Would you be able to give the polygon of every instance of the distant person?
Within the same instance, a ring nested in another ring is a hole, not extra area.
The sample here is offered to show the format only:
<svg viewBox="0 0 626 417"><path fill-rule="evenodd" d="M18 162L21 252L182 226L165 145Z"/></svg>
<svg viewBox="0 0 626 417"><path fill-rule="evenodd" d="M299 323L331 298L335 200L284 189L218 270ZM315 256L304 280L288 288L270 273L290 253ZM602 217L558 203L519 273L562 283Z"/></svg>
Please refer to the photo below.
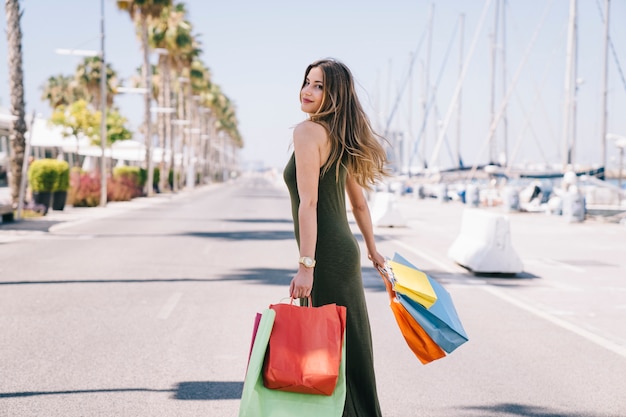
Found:
<svg viewBox="0 0 626 417"><path fill-rule="evenodd" d="M346 192L349 199L354 217L363 237L370 259L376 268L384 266L385 258L377 251L369 208L363 190L371 189L377 181L386 176L386 154L357 97L351 72L344 64L331 58L312 63L306 70L300 93L301 109L310 117L295 127L293 135L293 154L283 172L290 194L295 233L300 253L299 268L290 285L290 295L294 298L312 297L313 306L319 306L333 303L347 307L346 346L346 378L347 392L343 416L381 417L374 371L371 332L361 275L359 246L349 226L346 209Z"/></svg>

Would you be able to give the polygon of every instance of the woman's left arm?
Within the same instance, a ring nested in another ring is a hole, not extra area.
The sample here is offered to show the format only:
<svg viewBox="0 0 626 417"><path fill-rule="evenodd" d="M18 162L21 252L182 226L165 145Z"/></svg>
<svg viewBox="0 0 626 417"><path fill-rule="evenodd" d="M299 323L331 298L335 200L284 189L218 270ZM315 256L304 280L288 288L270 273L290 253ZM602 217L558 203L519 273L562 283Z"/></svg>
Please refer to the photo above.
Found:
<svg viewBox="0 0 626 417"><path fill-rule="evenodd" d="M346 180L346 190L351 206L354 217L364 239L368 253L368 258L372 261L375 268L384 267L385 258L377 251L370 211L362 188L349 173Z"/></svg>

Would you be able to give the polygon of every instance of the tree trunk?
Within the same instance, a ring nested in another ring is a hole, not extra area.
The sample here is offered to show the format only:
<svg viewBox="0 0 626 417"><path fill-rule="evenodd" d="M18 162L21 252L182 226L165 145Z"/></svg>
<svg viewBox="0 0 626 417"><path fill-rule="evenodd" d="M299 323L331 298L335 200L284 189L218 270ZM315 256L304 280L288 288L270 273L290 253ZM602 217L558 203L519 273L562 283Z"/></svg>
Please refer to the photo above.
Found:
<svg viewBox="0 0 626 417"><path fill-rule="evenodd" d="M10 161L10 184L13 203L17 205L19 197L19 190L22 177L22 167L25 157L25 131L26 133L24 90L22 61L22 34L20 24L21 14L18 0L5 0L5 10L7 22L7 32L9 75L9 83L11 98L11 114L17 118L12 123L11 133L9 137L12 151Z"/></svg>
<svg viewBox="0 0 626 417"><path fill-rule="evenodd" d="M153 181L154 175L153 171L152 148L151 121L151 114L150 110L152 90L151 85L151 79L152 73L149 60L148 39L147 16L142 13L141 18L142 44L143 56L143 66L142 71L144 79L144 84L147 91L145 95L145 135L146 157L147 180L146 189L146 196L153 196Z"/></svg>
<svg viewBox="0 0 626 417"><path fill-rule="evenodd" d="M165 109L165 112L160 113L162 125L160 126L161 132L161 139L160 143L161 149L160 176L159 187L162 191L169 187L168 180L168 165L166 159L166 149L167 149L170 136L168 134L171 129L170 122L171 118L169 113ZM160 90L161 102L160 106L167 110L169 107L169 80L168 55L163 54L159 56L159 63L161 74L161 86Z"/></svg>
<svg viewBox="0 0 626 417"><path fill-rule="evenodd" d="M174 156L175 149L172 128L172 113L168 111L165 115L166 124L165 139L170 152L170 162L166 166L165 175L164 179L169 187L169 171L174 170L175 154ZM165 62L164 79L165 98L164 105L169 110L172 106L172 93L171 89L172 85L171 80L170 57L168 56ZM175 191L172 188L171 191Z"/></svg>
<svg viewBox="0 0 626 417"><path fill-rule="evenodd" d="M182 181L185 177L186 169L186 160L187 132L183 123L187 118L188 112L185 108L185 93L184 82L179 78L178 82L179 88L177 99L178 117L179 123L177 129L177 134L181 139L181 159L180 170L178 170L180 178L177 179L175 174L174 182L176 183L176 189L180 189Z"/></svg>

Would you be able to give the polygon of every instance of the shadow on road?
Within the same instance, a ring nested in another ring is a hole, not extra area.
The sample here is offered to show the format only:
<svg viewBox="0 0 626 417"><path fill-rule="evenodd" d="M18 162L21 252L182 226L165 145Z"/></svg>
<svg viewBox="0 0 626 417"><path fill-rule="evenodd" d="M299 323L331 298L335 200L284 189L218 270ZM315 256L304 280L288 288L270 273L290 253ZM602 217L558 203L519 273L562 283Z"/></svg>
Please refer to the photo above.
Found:
<svg viewBox="0 0 626 417"><path fill-rule="evenodd" d="M8 281L0 282L0 286L7 285L30 285L53 284L124 284L147 283L174 283L189 282L193 283L198 282L207 282L207 283L215 281L215 279L185 278L174 278L170 279L112 279L108 280L98 279L88 280L90 279L78 280L51 280L43 281L45 280L33 281Z"/></svg>
<svg viewBox="0 0 626 417"><path fill-rule="evenodd" d="M82 394L115 393L140 392L147 392L152 393L157 392L172 393L172 399L185 400L219 400L240 399L243 391L243 382L235 381L192 381L177 383L174 389L129 388L94 389L82 390L37 391L12 392L8 393L0 393L0 399L7 398L12 398L55 395Z"/></svg>
<svg viewBox="0 0 626 417"><path fill-rule="evenodd" d="M548 408L544 407L523 404L511 403L502 403L488 406L471 406L463 407L463 409L468 410L480 411L483 417L495 416L499 417L504 416L509 416L513 417L517 416L530 417L600 417L600 415L586 412L558 411L553 411Z"/></svg>
<svg viewBox="0 0 626 417"><path fill-rule="evenodd" d="M243 382L233 381L234 382L220 381L196 381L194 382L182 382L178 384L175 390L174 398L181 400L217 400L240 399L243 391Z"/></svg>
<svg viewBox="0 0 626 417"><path fill-rule="evenodd" d="M259 218L239 218L237 219L221 219L220 221L228 222L243 223L272 223L291 224L293 223L292 219L281 219Z"/></svg>
<svg viewBox="0 0 626 417"><path fill-rule="evenodd" d="M277 240L295 240L293 231L283 231L275 230L273 231L244 231L222 232L195 232L185 233L185 235L196 237L213 239L232 240L268 240L272 241Z"/></svg>
<svg viewBox="0 0 626 417"><path fill-rule="evenodd" d="M4 223L0 223L0 231L23 231L48 232L51 227L60 223L64 223L63 221L49 220L17 220L10 222Z"/></svg>
<svg viewBox="0 0 626 417"><path fill-rule="evenodd" d="M163 283L209 283L219 281L245 281L254 282L261 285L267 285L288 286L295 273L296 269L260 268L235 270L231 275L225 275L214 278L183 278L135 279L131 278L125 279L87 279L73 280L69 279L65 280L0 281L0 287L12 285L27 285L82 284L140 284ZM365 267L363 270L363 280L365 288L384 292L385 288L379 274L371 267Z"/></svg>
<svg viewBox="0 0 626 417"><path fill-rule="evenodd" d="M262 285L268 285L289 286L290 283L295 273L296 269L259 268L255 268L253 269L243 269L235 271L230 275L228 275L215 279L217 281L253 281Z"/></svg>
<svg viewBox="0 0 626 417"><path fill-rule="evenodd" d="M289 286L290 283L297 269L284 269L262 268L255 269L245 269L237 271L231 275L215 279L218 281L253 281L262 285L268 285ZM379 273L372 267L364 267L362 270L363 284L365 289L377 291L385 291L385 287Z"/></svg>

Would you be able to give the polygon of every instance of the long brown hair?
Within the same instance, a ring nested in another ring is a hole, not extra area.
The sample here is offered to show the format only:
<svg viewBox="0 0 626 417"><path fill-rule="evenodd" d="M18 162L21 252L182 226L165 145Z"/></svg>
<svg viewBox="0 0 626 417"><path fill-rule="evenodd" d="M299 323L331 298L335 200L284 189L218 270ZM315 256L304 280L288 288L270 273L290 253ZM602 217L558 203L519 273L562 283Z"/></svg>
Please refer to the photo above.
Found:
<svg viewBox="0 0 626 417"><path fill-rule="evenodd" d="M332 167L336 165L336 176L339 171L339 161L345 164L347 168L358 184L367 189L371 189L376 182L389 174L386 166L387 160L386 153L381 143L384 139L372 129L371 124L360 103L354 87L353 77L350 70L345 64L333 59L323 59L310 64L306 69L303 83L301 89L305 86L307 77L312 68L320 68L323 73L323 99L320 108L310 119L326 128L331 142L331 151L328 159L322 168L322 176Z"/></svg>

